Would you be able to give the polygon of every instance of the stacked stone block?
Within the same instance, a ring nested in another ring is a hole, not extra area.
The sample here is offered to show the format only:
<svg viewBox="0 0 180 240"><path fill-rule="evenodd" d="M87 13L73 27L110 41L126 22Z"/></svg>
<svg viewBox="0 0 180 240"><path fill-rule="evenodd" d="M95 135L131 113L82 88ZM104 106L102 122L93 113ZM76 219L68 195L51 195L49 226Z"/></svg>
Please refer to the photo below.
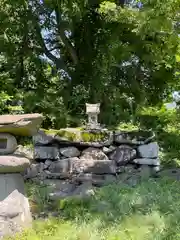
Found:
<svg viewBox="0 0 180 240"><path fill-rule="evenodd" d="M68 134L63 135L57 134L47 134L41 130L34 138L34 159L35 161L27 171L26 178L49 185L58 185L58 187L55 186L50 194L51 198L57 197L62 198L69 196L74 196L81 193L83 187L84 190L91 188L103 186L108 184L121 182L135 185L140 179L152 176L159 170L160 165L158 157L159 148L157 142L154 141L155 136L150 132L114 132L106 131L106 133L99 132L98 134L104 136L104 138L92 141L85 141L81 137L83 130L81 130L65 129L64 131L76 133L74 139L70 138ZM91 132L90 130L89 134L97 134L97 132Z"/></svg>
<svg viewBox="0 0 180 240"><path fill-rule="evenodd" d="M0 116L0 239L8 235L12 236L17 232L21 231L25 228L30 227L32 219L28 200L25 195L24 183L23 174L30 165L30 159L25 155L27 154L22 153L18 147L16 136L30 136L37 131L38 127L42 121L42 116L38 114L33 115L4 115Z"/></svg>

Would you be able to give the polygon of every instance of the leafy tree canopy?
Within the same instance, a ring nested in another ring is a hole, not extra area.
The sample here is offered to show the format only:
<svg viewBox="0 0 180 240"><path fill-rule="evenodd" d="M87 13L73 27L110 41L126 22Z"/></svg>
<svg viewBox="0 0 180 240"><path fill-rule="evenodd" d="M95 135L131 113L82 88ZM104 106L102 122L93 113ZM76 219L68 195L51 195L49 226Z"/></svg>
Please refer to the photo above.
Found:
<svg viewBox="0 0 180 240"><path fill-rule="evenodd" d="M23 108L25 112L41 111L47 116L48 125L54 123L56 128L62 125L71 124L84 114L84 102L102 102L102 120L109 123L126 115L127 110L134 109L140 104L153 104L158 103L168 96L177 86L179 81L179 18L180 0L145 0L138 4L126 4L127 2L120 0L103 1L99 0L15 0L1 0L0 5L0 94L0 106L1 112L7 112L13 109L8 106L17 105L18 100L23 100ZM113 113L113 120L108 116Z"/></svg>

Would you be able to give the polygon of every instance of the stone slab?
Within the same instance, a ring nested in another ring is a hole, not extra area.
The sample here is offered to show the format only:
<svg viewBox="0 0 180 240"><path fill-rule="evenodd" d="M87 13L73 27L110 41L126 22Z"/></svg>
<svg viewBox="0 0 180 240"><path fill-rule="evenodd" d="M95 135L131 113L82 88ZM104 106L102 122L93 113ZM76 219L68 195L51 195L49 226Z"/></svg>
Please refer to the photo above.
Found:
<svg viewBox="0 0 180 240"><path fill-rule="evenodd" d="M27 158L19 156L13 155L3 155L1 156L0 157L0 173L19 173L23 172L29 167L30 163L30 162Z"/></svg>
<svg viewBox="0 0 180 240"><path fill-rule="evenodd" d="M127 144L138 145L145 144L150 142L155 138L155 134L153 132L149 131L132 131L124 132L126 131L121 131L117 130L119 131L115 131L114 135L114 139L115 143L122 144Z"/></svg>
<svg viewBox="0 0 180 240"><path fill-rule="evenodd" d="M160 166L160 162L158 158L157 159L143 158L137 158L139 159L134 159L133 162L137 164L144 165L145 165Z"/></svg>
<svg viewBox="0 0 180 240"><path fill-rule="evenodd" d="M59 155L59 151L58 147L54 146L35 146L34 149L34 159L36 160L40 159L44 160L49 159L54 160L58 160L60 158Z"/></svg>
<svg viewBox="0 0 180 240"><path fill-rule="evenodd" d="M145 158L156 158L158 157L159 147L157 142L154 142L144 145L139 146L138 149L137 149L140 156L140 157Z"/></svg>
<svg viewBox="0 0 180 240"><path fill-rule="evenodd" d="M77 146L75 147L82 146L101 147L106 146L110 146L113 142L113 132L101 130L84 130L73 128L67 128L65 129L60 129L58 133L54 136L54 140L58 142L60 143L58 144L66 144L70 146Z"/></svg>
<svg viewBox="0 0 180 240"><path fill-rule="evenodd" d="M86 103L86 112L87 114L92 113L100 113L100 103L94 104L92 104Z"/></svg>
<svg viewBox="0 0 180 240"><path fill-rule="evenodd" d="M0 118L0 132L3 133L9 133L14 135L23 136L33 136L38 130L43 120L43 116L41 114L35 113L34 114L30 114L14 115L1 115Z"/></svg>
<svg viewBox="0 0 180 240"><path fill-rule="evenodd" d="M73 157L78 157L80 155L80 151L75 147L71 146L73 147L69 146L71 147L60 148L59 152L60 150L60 152L63 156L68 158Z"/></svg>
<svg viewBox="0 0 180 240"><path fill-rule="evenodd" d="M110 160L89 160L87 159L84 161L80 159L72 159L74 160L70 160L70 173L86 173L103 174L114 174L116 173L116 169L115 162Z"/></svg>

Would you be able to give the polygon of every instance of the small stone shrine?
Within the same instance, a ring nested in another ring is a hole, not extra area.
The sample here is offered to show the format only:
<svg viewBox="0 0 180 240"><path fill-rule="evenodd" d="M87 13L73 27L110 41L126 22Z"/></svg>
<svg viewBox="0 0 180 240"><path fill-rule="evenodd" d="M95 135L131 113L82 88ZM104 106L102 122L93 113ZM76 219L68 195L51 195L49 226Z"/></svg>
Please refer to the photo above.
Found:
<svg viewBox="0 0 180 240"><path fill-rule="evenodd" d="M90 129L98 129L100 128L100 124L98 122L98 115L100 112L100 103L94 104L90 104L86 103L86 113L88 116L88 122L87 127Z"/></svg>
<svg viewBox="0 0 180 240"><path fill-rule="evenodd" d="M114 183L119 184L126 184L134 186L144 179L154 176L159 171L160 165L158 155L159 147L155 139L155 135L149 131L140 131L124 132L115 130L111 131L101 128L96 117L100 111L100 104L86 104L86 111L89 117L87 126L81 129L75 128L67 128L56 131L40 131L33 137L34 145L34 162L26 171L25 179L30 180L47 185L49 192L49 197L52 201L57 198L76 197L85 197L93 194L94 188L103 186Z"/></svg>
<svg viewBox="0 0 180 240"><path fill-rule="evenodd" d="M0 116L0 239L6 236L11 235L11 236L25 228L31 226L32 217L31 216L28 199L26 198L24 190L24 180L22 174L30 165L30 159L19 151L16 136L32 136L37 133L37 131L43 119L41 114L25 114L23 115L4 115Z"/></svg>

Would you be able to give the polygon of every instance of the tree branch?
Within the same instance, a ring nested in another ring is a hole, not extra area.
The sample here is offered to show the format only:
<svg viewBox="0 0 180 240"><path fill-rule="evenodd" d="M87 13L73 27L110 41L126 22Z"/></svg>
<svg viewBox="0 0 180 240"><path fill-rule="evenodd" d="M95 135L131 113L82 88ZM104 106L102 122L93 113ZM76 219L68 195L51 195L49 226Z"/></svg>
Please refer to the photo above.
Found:
<svg viewBox="0 0 180 240"><path fill-rule="evenodd" d="M55 12L57 24L58 33L59 33L61 39L70 55L72 59L74 64L77 65L78 63L78 59L77 54L75 49L72 45L70 41L66 35L65 34L65 30L62 25L62 22L61 15L60 15L58 6L56 4L55 8Z"/></svg>
<svg viewBox="0 0 180 240"><path fill-rule="evenodd" d="M34 13L33 15L32 9L28 11L35 29L36 34L38 43L40 45L42 52L43 53L55 64L57 69L62 69L68 73L67 67L66 66L62 59L63 58L58 58L51 53L46 46L43 38L41 32L41 28L39 24L39 20L37 16L36 17Z"/></svg>

